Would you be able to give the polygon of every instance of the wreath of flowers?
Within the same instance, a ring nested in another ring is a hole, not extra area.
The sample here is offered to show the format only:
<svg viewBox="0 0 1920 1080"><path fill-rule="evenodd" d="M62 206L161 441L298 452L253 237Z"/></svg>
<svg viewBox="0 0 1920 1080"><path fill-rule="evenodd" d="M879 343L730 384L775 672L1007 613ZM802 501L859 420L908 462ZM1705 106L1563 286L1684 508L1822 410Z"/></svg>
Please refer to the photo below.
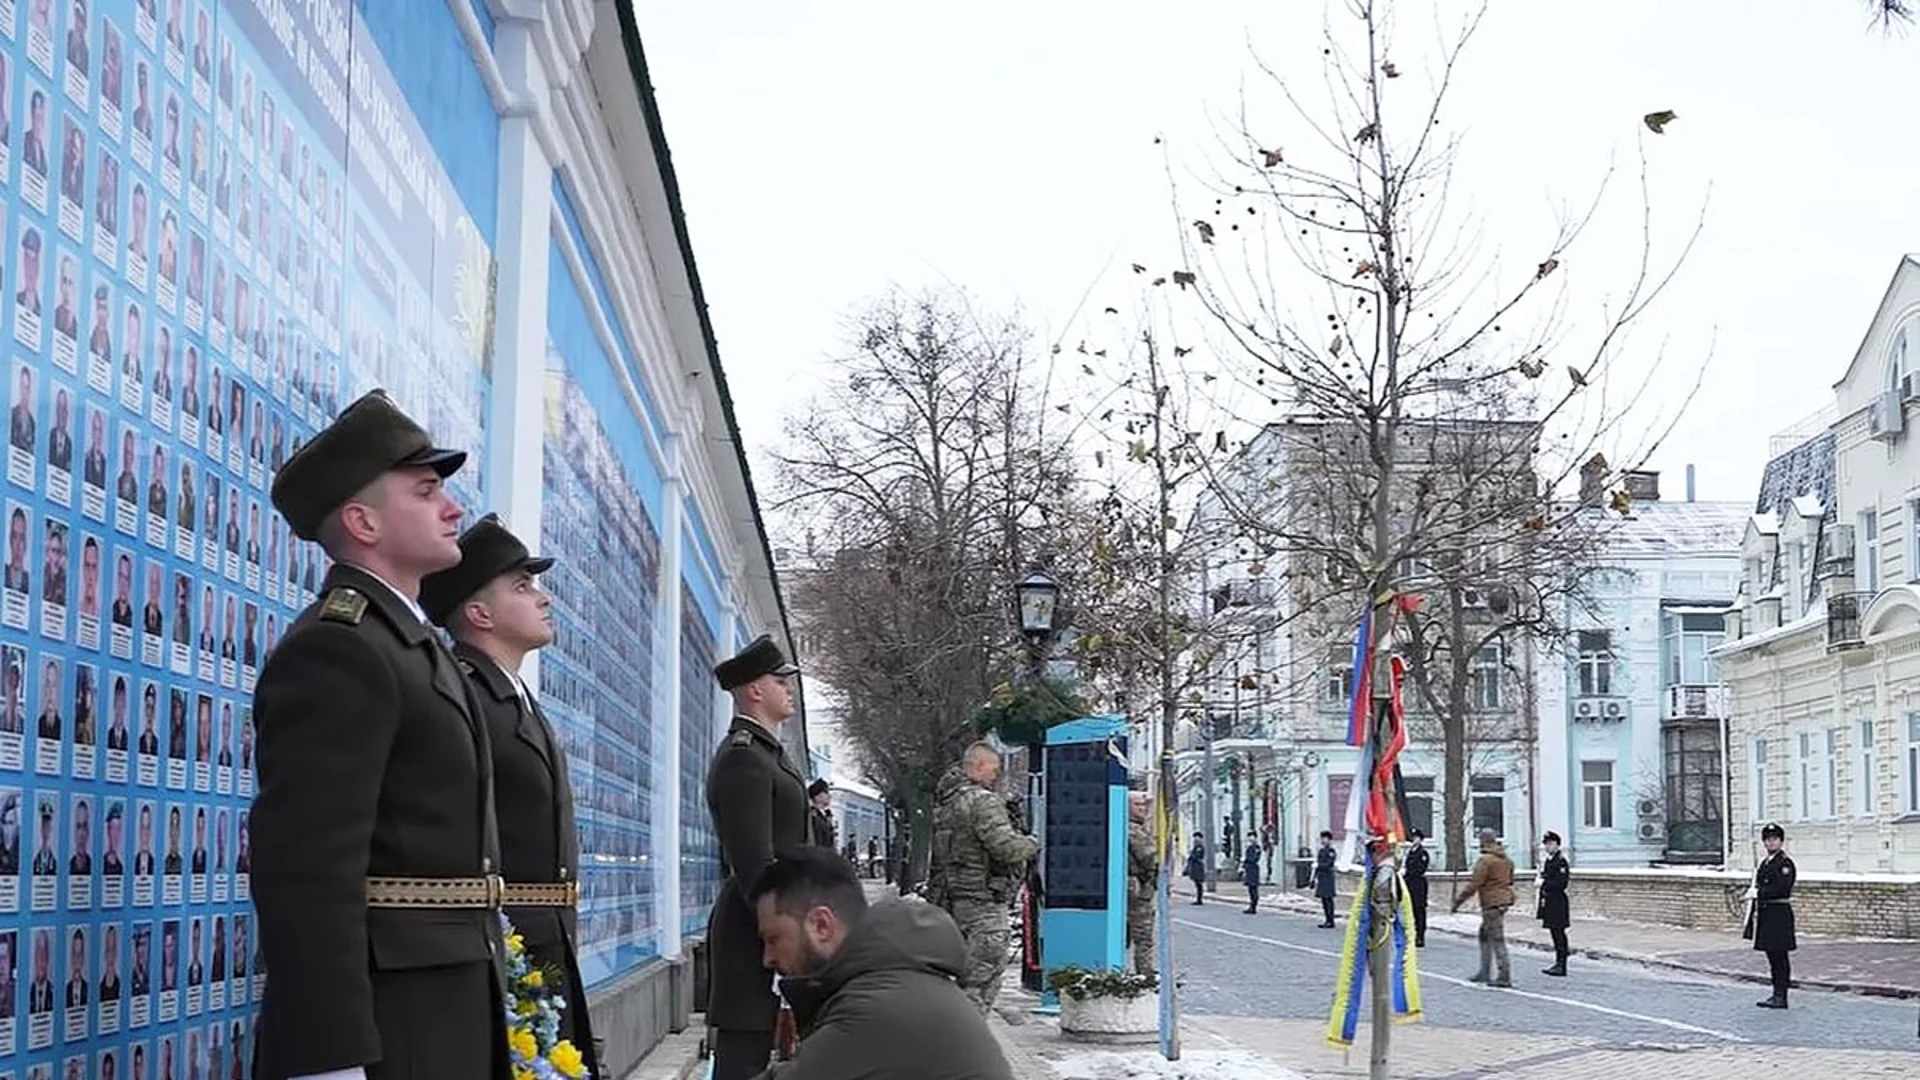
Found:
<svg viewBox="0 0 1920 1080"><path fill-rule="evenodd" d="M505 1007L513 1080L586 1080L590 1075L581 1052L570 1041L559 1037L560 1019L567 1002L557 990L563 983L556 972L534 967L526 951L524 940L504 915L500 919L506 947L508 983Z"/></svg>

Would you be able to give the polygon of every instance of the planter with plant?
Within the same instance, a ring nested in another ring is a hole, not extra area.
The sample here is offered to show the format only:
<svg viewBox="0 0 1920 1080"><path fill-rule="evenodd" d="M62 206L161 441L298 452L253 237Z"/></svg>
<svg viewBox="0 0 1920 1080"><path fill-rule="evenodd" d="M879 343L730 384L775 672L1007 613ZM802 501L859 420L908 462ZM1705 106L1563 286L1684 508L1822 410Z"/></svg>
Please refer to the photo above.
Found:
<svg viewBox="0 0 1920 1080"><path fill-rule="evenodd" d="M1118 968L1096 970L1071 965L1051 972L1046 983L1060 998L1060 1028L1068 1038L1112 1042L1150 1042L1157 1038L1159 1027L1158 992L1159 982L1156 975L1132 973Z"/></svg>

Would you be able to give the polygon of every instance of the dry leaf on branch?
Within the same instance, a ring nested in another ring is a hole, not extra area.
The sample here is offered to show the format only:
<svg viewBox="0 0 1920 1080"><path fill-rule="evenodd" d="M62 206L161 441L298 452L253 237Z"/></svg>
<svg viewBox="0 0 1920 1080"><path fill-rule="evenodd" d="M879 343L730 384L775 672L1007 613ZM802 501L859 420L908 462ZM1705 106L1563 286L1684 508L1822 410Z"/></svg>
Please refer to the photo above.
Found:
<svg viewBox="0 0 1920 1080"><path fill-rule="evenodd" d="M1183 289L1190 285L1195 284L1196 278L1194 274L1188 271L1177 270L1172 273L1172 278L1175 284Z"/></svg>
<svg viewBox="0 0 1920 1080"><path fill-rule="evenodd" d="M1538 265L1536 276L1536 280L1543 279L1557 269L1560 264L1558 259L1550 257Z"/></svg>
<svg viewBox="0 0 1920 1080"><path fill-rule="evenodd" d="M1159 276L1152 279L1151 284L1153 286L1161 286L1165 284L1167 279L1163 276Z"/></svg>
<svg viewBox="0 0 1920 1080"><path fill-rule="evenodd" d="M1119 313L1116 307L1108 306L1104 309L1104 313L1110 315L1118 315Z"/></svg>
<svg viewBox="0 0 1920 1080"><path fill-rule="evenodd" d="M1379 137L1379 125L1376 121L1367 123L1356 135L1356 141L1363 144L1371 142Z"/></svg>
<svg viewBox="0 0 1920 1080"><path fill-rule="evenodd" d="M1659 110L1645 115L1642 120L1648 128L1656 134L1663 134L1665 126L1678 118L1677 113L1671 110Z"/></svg>
<svg viewBox="0 0 1920 1080"><path fill-rule="evenodd" d="M1391 79L1399 77L1399 71L1392 61L1382 61L1381 68L1382 72L1387 78Z"/></svg>
<svg viewBox="0 0 1920 1080"><path fill-rule="evenodd" d="M1265 168L1274 168L1284 163L1282 151L1277 149L1261 149Z"/></svg>
<svg viewBox="0 0 1920 1080"><path fill-rule="evenodd" d="M1543 531L1546 526L1546 520L1544 515L1535 515L1527 520L1525 524L1528 529L1532 531Z"/></svg>
<svg viewBox="0 0 1920 1080"><path fill-rule="evenodd" d="M1517 363L1518 370L1528 378L1536 379L1544 373L1544 361L1538 360L1522 360Z"/></svg>
<svg viewBox="0 0 1920 1080"><path fill-rule="evenodd" d="M1569 377L1576 388L1582 388L1588 385L1587 379L1585 373L1577 367L1569 365L1568 370Z"/></svg>
<svg viewBox="0 0 1920 1080"><path fill-rule="evenodd" d="M1623 489L1612 492L1609 505L1612 510L1624 516L1630 513L1631 507L1631 498L1628 492Z"/></svg>
<svg viewBox="0 0 1920 1080"><path fill-rule="evenodd" d="M1203 242L1209 244L1213 243L1214 230L1212 224L1203 220L1197 220L1193 223Z"/></svg>
<svg viewBox="0 0 1920 1080"><path fill-rule="evenodd" d="M1132 273L1139 274L1146 272L1146 268L1143 264L1133 263L1131 266Z"/></svg>
<svg viewBox="0 0 1920 1080"><path fill-rule="evenodd" d="M1191 347L1184 347L1176 346L1174 349L1174 355L1177 357L1183 357L1189 354L1193 351Z"/></svg>
<svg viewBox="0 0 1920 1080"><path fill-rule="evenodd" d="M1374 262L1369 259L1362 259L1356 265L1353 273L1352 278L1356 279L1375 272L1377 268Z"/></svg>
<svg viewBox="0 0 1920 1080"><path fill-rule="evenodd" d="M1337 357L1341 351L1343 343L1343 339L1337 336L1329 342L1329 349L1332 354Z"/></svg>

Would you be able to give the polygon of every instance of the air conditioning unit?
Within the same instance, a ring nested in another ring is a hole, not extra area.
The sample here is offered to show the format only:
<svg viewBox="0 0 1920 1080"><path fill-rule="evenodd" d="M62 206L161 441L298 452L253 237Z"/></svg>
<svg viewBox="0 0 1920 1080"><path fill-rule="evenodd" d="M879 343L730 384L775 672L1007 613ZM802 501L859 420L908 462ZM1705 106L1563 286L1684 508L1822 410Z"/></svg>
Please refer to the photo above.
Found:
<svg viewBox="0 0 1920 1080"><path fill-rule="evenodd" d="M1472 610L1483 609L1487 607L1486 595L1480 590L1472 588L1464 588L1461 593L1463 608Z"/></svg>
<svg viewBox="0 0 1920 1080"><path fill-rule="evenodd" d="M1623 699L1590 697L1576 700L1574 704L1574 714L1576 721L1597 722L1621 722L1627 717L1627 702Z"/></svg>
<svg viewBox="0 0 1920 1080"><path fill-rule="evenodd" d="M1870 437L1882 441L1892 442L1899 437L1904 428L1904 403L1902 391L1889 390L1874 397L1869 404L1867 418Z"/></svg>
<svg viewBox="0 0 1920 1080"><path fill-rule="evenodd" d="M1663 821L1648 820L1637 823L1636 835L1639 842L1647 844L1664 844L1667 837L1666 827Z"/></svg>
<svg viewBox="0 0 1920 1080"><path fill-rule="evenodd" d="M1591 700L1581 700L1575 703L1575 715L1578 720L1592 720L1598 718L1598 702Z"/></svg>
<svg viewBox="0 0 1920 1080"><path fill-rule="evenodd" d="M1623 719L1625 715L1625 702L1618 700L1608 700L1603 703L1603 715L1606 719L1613 720Z"/></svg>
<svg viewBox="0 0 1920 1080"><path fill-rule="evenodd" d="M1636 837L1639 842L1647 844L1665 844L1667 833L1663 803L1658 799L1644 796L1637 799L1635 804L1636 822Z"/></svg>
<svg viewBox="0 0 1920 1080"><path fill-rule="evenodd" d="M1644 820L1654 820L1663 818L1663 807L1659 800L1648 797L1641 797L1636 804L1636 816Z"/></svg>

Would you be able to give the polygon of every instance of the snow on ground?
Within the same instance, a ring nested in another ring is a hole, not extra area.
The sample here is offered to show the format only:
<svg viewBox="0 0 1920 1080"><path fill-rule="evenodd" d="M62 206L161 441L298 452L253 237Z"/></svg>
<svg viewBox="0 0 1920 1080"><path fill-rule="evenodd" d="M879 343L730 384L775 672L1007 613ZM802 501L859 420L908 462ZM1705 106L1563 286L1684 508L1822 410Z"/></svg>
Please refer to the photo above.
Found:
<svg viewBox="0 0 1920 1080"><path fill-rule="evenodd" d="M1155 1048L1127 1052L1079 1052L1049 1063L1060 1080L1305 1080L1298 1074L1245 1051L1184 1051L1180 1061L1166 1061Z"/></svg>

